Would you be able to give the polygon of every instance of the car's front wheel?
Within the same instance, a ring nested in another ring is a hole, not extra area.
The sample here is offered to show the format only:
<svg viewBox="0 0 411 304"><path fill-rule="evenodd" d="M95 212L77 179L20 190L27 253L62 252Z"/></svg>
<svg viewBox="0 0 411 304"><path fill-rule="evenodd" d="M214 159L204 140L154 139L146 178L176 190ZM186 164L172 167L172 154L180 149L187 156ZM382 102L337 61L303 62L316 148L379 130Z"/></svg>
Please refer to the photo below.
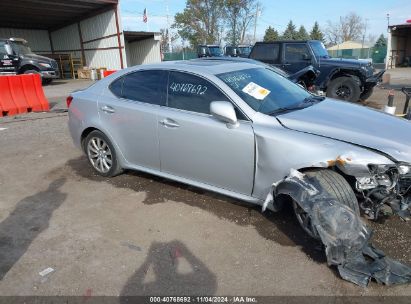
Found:
<svg viewBox="0 0 411 304"><path fill-rule="evenodd" d="M339 77L332 80L328 85L326 95L331 98L340 99L353 102L357 102L359 100L361 92L359 85L356 80L352 77Z"/></svg>
<svg viewBox="0 0 411 304"><path fill-rule="evenodd" d="M86 154L88 158L89 162L95 171L100 175L107 177L112 177L118 175L123 171L119 165L115 150L113 145L105 134L97 130L90 132L86 138L84 142L84 146Z"/></svg>
<svg viewBox="0 0 411 304"><path fill-rule="evenodd" d="M352 188L343 176L332 170L328 169L319 169L303 172L308 176L316 179L324 191L339 202L347 206L359 215L359 208L356 196ZM319 235L311 220L310 215L303 210L297 202L293 201L293 209L297 220L300 225L307 234L316 239L319 239Z"/></svg>

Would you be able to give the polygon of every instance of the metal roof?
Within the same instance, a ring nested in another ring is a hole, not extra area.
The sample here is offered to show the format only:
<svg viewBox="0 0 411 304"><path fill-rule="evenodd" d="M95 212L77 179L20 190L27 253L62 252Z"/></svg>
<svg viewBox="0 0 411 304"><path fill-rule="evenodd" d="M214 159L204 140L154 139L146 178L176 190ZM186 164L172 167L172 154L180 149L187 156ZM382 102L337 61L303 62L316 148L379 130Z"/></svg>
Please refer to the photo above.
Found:
<svg viewBox="0 0 411 304"><path fill-rule="evenodd" d="M0 0L0 27L34 29L45 29L52 30L86 18L112 8L118 3L118 0L32 0Z"/></svg>
<svg viewBox="0 0 411 304"><path fill-rule="evenodd" d="M162 33L158 32L153 32L135 31L124 31L124 37L127 42L131 43L131 42L143 40L152 38L157 35L159 35Z"/></svg>

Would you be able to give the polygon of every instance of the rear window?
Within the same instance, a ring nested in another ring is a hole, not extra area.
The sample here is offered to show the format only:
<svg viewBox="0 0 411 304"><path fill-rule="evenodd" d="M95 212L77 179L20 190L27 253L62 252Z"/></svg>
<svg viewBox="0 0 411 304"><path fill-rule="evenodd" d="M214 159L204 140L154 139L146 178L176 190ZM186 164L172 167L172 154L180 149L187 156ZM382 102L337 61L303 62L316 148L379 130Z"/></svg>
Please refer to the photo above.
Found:
<svg viewBox="0 0 411 304"><path fill-rule="evenodd" d="M262 61L268 63L277 63L279 58L279 51L280 47L279 44L258 44L254 46L250 55L251 58Z"/></svg>
<svg viewBox="0 0 411 304"><path fill-rule="evenodd" d="M120 97L121 96L126 99L157 105L165 105L166 80L167 72L159 70L151 70L147 71L139 71L132 73L128 74L123 77L123 83ZM119 84L113 83L111 90L118 90Z"/></svg>

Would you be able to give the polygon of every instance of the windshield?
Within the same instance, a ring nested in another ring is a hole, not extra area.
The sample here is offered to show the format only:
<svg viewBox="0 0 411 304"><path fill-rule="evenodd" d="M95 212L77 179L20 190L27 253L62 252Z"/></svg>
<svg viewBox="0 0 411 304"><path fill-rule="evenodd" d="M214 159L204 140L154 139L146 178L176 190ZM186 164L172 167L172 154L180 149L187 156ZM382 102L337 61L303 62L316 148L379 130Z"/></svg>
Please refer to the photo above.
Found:
<svg viewBox="0 0 411 304"><path fill-rule="evenodd" d="M328 58L330 57L324 45L321 41L310 41L309 43L314 53L317 58Z"/></svg>
<svg viewBox="0 0 411 304"><path fill-rule="evenodd" d="M212 56L223 56L223 51L220 47L216 46L214 47L208 47L209 51L209 52L211 55Z"/></svg>
<svg viewBox="0 0 411 304"><path fill-rule="evenodd" d="M240 54L245 56L249 56L249 55L251 52L251 47L238 47L239 51Z"/></svg>
<svg viewBox="0 0 411 304"><path fill-rule="evenodd" d="M247 69L229 72L215 75L223 81L254 110L266 114L274 114L289 110L305 107L309 105L308 101L316 98L305 90L272 70L263 68L257 68Z"/></svg>
<svg viewBox="0 0 411 304"><path fill-rule="evenodd" d="M33 54L29 46L25 44L18 42L13 42L12 45L12 47L15 53L19 55Z"/></svg>

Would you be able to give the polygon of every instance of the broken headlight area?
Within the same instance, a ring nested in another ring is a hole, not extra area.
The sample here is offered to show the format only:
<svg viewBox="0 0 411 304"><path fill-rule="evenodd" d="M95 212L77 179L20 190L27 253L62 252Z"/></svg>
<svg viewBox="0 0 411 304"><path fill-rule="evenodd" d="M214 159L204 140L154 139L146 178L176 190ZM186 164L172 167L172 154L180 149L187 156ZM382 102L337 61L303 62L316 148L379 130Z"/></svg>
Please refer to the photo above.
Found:
<svg viewBox="0 0 411 304"><path fill-rule="evenodd" d="M275 198L281 195L288 195L308 214L324 246L328 264L336 266L342 278L361 286L367 286L371 279L387 285L411 283L411 267L386 257L384 253L371 245L370 240L373 231L363 223L358 212L332 197L320 184L317 178L303 174L292 169L289 176L277 183L273 184L272 191L263 206L263 212L270 202L270 198Z"/></svg>
<svg viewBox="0 0 411 304"><path fill-rule="evenodd" d="M411 200L410 196L411 182L411 167L406 164L400 164L395 166L391 165L369 165L370 176L356 178L356 188L363 196L360 203L360 207L369 219L377 220L382 215L397 214L404 220L410 220L410 212Z"/></svg>

